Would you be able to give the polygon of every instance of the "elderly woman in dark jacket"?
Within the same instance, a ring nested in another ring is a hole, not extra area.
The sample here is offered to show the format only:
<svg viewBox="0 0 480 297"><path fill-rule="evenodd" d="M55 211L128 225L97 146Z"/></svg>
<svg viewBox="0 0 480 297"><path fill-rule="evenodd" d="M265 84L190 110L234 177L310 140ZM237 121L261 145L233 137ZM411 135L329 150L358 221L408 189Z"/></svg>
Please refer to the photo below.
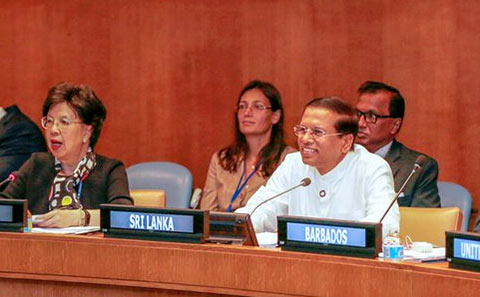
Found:
<svg viewBox="0 0 480 297"><path fill-rule="evenodd" d="M10 198L27 199L30 212L37 216L33 223L42 227L58 227L99 225L99 205L103 203L134 204L129 196L128 183L124 165L121 161L112 159L96 154L93 149L99 138L103 123L106 117L106 109L90 87L83 85L75 85L68 83L60 83L49 90L48 95L43 105L43 116L41 123L44 130L49 153L34 153L31 157L21 168L18 174L18 178L7 187L1 196Z"/></svg>

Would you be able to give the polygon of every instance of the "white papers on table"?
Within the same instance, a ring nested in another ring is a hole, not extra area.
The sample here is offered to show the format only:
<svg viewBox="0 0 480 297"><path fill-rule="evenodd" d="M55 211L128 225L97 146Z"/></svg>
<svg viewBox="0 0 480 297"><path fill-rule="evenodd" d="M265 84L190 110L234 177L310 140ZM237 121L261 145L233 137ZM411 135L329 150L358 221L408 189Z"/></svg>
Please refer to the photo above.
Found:
<svg viewBox="0 0 480 297"><path fill-rule="evenodd" d="M446 259L445 252L445 248L443 247L434 247L431 252L420 252L409 249L404 249L404 261L422 262L437 261L445 260ZM379 258L383 258L383 253L379 253Z"/></svg>
<svg viewBox="0 0 480 297"><path fill-rule="evenodd" d="M100 227L98 226L77 226L77 227L55 228L46 228L36 227L32 228L32 233L41 233L60 234L83 234L90 233L98 231L100 231Z"/></svg>
<svg viewBox="0 0 480 297"><path fill-rule="evenodd" d="M409 249L404 251L404 260L420 261L421 262L432 261L443 260L446 258L445 253L445 248L443 247L435 247L437 248L433 248L431 252L420 252Z"/></svg>
<svg viewBox="0 0 480 297"><path fill-rule="evenodd" d="M277 233L273 232L264 232L260 233L256 233L257 240L259 244L260 247L264 247L275 248L277 245L277 240L278 236Z"/></svg>

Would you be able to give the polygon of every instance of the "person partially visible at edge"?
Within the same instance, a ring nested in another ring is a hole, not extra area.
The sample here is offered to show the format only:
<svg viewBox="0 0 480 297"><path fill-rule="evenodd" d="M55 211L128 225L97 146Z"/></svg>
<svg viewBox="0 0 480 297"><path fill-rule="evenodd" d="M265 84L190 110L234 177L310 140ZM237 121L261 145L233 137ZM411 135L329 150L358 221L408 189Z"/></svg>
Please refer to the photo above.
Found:
<svg viewBox="0 0 480 297"><path fill-rule="evenodd" d="M355 142L362 145L368 150L384 158L390 164L395 182L395 190L398 192L412 170L418 156L425 155L427 160L422 167L415 174L399 196L398 202L400 206L415 207L441 207L437 183L439 171L438 164L436 160L420 152L412 150L395 139L402 125L405 111L405 100L399 91L395 88L381 82L367 81L360 86L358 90L359 97L356 106L356 111L359 121L359 131Z"/></svg>
<svg viewBox="0 0 480 297"><path fill-rule="evenodd" d="M235 118L235 139L232 144L214 153L211 159L200 205L201 209L216 211L230 212L246 204L248 200L258 188L266 182L278 165L282 162L286 155L295 150L285 144L283 127L284 119L284 110L280 93L274 85L265 81L254 80L247 84L241 92L237 102Z"/></svg>
<svg viewBox="0 0 480 297"><path fill-rule="evenodd" d="M4 181L11 173L19 169L30 156L34 152L41 152L47 151L46 145L40 128L32 121L15 105L6 108L0 107L0 181ZM1 191L6 185L0 188Z"/></svg>
<svg viewBox="0 0 480 297"><path fill-rule="evenodd" d="M243 208L239 208L236 212L250 214L256 232L277 232L277 215L289 215L374 222L379 222L383 215L387 210L394 196L393 176L387 162L380 157L367 151L363 146L354 144L354 139L358 129L358 122L353 109L347 102L338 97L313 98L305 107L301 121L294 129L300 152L287 155L284 162L278 167L266 184L257 191ZM383 221L383 235L398 232L400 216L398 204L395 202ZM266 200L297 185L306 178L312 180L309 185L298 188L267 202Z"/></svg>
<svg viewBox="0 0 480 297"><path fill-rule="evenodd" d="M474 225L473 232L480 233L480 216L478 216Z"/></svg>
<svg viewBox="0 0 480 297"><path fill-rule="evenodd" d="M124 165L121 161L108 158L98 154L94 150L100 135L106 116L106 110L103 104L91 88L85 85L76 85L63 82L51 88L43 105L43 117L40 122L45 131L45 139L50 152L34 153L20 169L16 180L10 184L0 196L10 198L27 199L29 211L34 215L38 215L35 221L39 227L58 227L100 225L99 205L103 203L128 204L134 204L129 194L128 182Z"/></svg>

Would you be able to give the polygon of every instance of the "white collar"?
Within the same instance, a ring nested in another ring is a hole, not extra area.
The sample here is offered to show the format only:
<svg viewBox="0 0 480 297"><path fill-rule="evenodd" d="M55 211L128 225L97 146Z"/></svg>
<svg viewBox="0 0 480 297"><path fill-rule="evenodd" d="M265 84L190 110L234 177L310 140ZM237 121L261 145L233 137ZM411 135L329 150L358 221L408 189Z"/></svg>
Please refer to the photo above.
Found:
<svg viewBox="0 0 480 297"><path fill-rule="evenodd" d="M4 108L0 107L0 120L2 120L7 114L6 110Z"/></svg>
<svg viewBox="0 0 480 297"><path fill-rule="evenodd" d="M385 157L390 149L392 145L393 141L393 140L387 144L376 151L375 154L381 156L379 157L385 158Z"/></svg>

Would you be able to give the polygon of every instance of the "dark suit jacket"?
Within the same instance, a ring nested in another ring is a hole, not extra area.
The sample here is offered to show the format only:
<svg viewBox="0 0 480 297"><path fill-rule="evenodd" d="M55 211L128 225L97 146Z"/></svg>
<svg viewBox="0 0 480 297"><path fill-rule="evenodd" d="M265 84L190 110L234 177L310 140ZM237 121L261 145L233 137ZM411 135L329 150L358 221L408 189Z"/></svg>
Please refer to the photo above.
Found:
<svg viewBox="0 0 480 297"><path fill-rule="evenodd" d="M475 225L473 229L473 232L480 233L480 216L477 218L477 222L476 220Z"/></svg>
<svg viewBox="0 0 480 297"><path fill-rule="evenodd" d="M28 199L28 207L32 214L42 214L49 211L48 200L50 191L56 172L54 168L54 157L50 153L42 152L32 154L31 158L21 167L17 179L8 185L4 192L0 193L0 196L9 198ZM127 204L133 204L133 200L129 197L129 190L127 177L124 165L121 161L107 158L97 154L97 164L88 177L84 182L82 195L80 199L84 207L88 209L98 209L100 204L104 203Z"/></svg>
<svg viewBox="0 0 480 297"><path fill-rule="evenodd" d="M399 206L424 207L440 207L440 198L438 194L437 178L439 169L436 160L427 156L427 160L422 168L415 173L409 183L402 192L398 200ZM395 191L397 192L410 174L414 166L416 158L422 154L412 150L400 143L394 140L390 149L385 157L385 159L391 167L395 182Z"/></svg>
<svg viewBox="0 0 480 297"><path fill-rule="evenodd" d="M5 109L8 114L0 120L0 181L5 179L12 171L18 170L25 161L30 157L31 153L36 152L46 151L46 145L40 128L19 110L17 106L12 106Z"/></svg>

